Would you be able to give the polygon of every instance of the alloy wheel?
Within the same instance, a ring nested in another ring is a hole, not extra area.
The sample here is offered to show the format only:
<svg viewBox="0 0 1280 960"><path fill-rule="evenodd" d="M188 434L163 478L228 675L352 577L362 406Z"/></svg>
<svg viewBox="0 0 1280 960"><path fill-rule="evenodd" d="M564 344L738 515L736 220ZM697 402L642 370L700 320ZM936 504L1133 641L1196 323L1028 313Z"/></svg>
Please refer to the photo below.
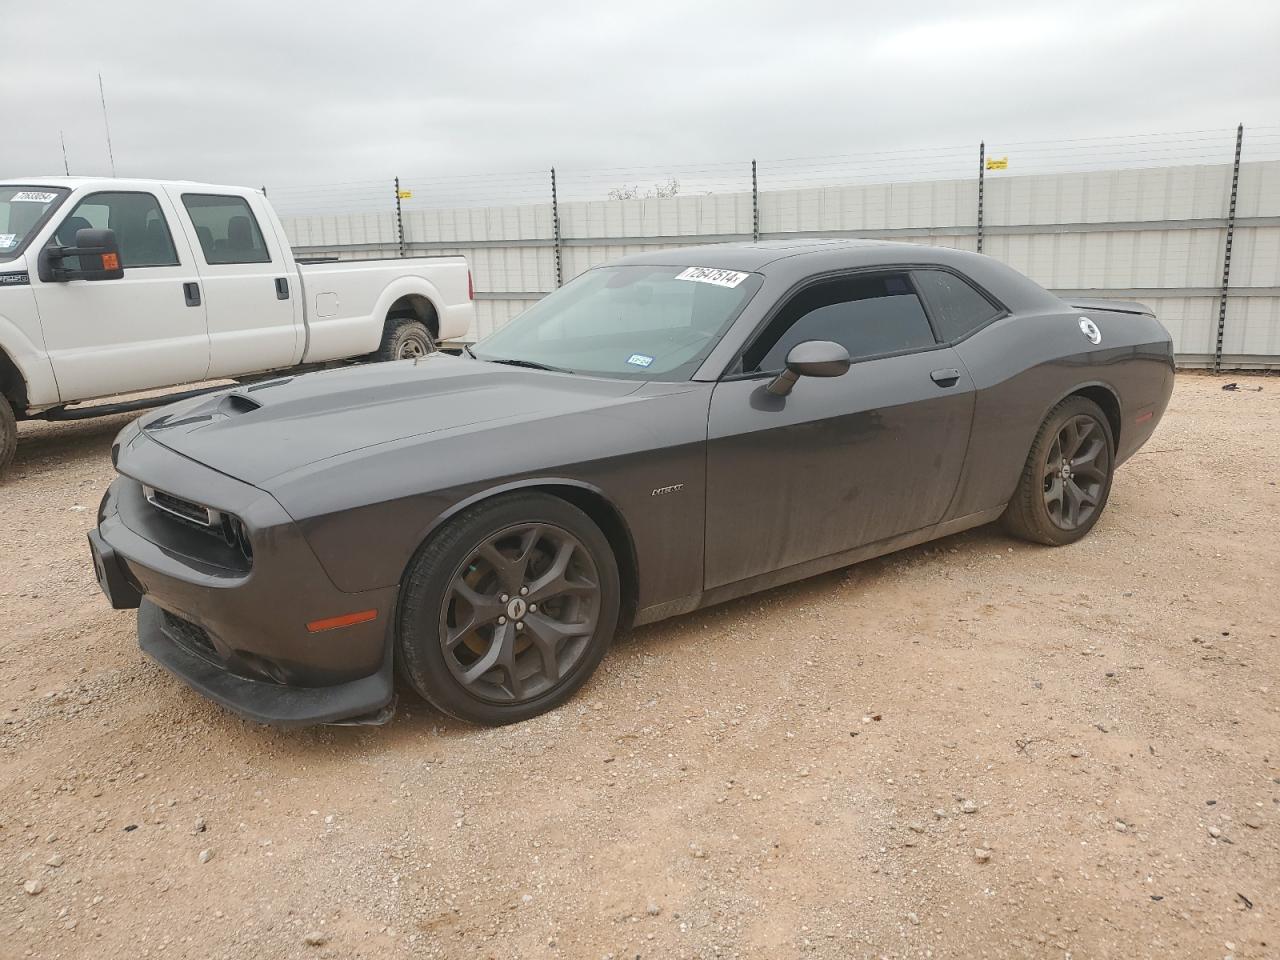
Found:
<svg viewBox="0 0 1280 960"><path fill-rule="evenodd" d="M1074 530L1088 523L1099 508L1109 473L1111 456L1110 445L1102 425L1090 415L1075 415L1066 420L1059 429L1049 450L1043 471L1043 498L1049 517L1055 525L1064 530Z"/></svg>
<svg viewBox="0 0 1280 960"><path fill-rule="evenodd" d="M451 673L472 695L491 702L517 704L542 696L566 678L586 653L596 628L601 606L600 577L594 560L580 540L563 528L547 523L528 523L506 528L481 542L453 576L446 591L440 617L439 639Z"/></svg>

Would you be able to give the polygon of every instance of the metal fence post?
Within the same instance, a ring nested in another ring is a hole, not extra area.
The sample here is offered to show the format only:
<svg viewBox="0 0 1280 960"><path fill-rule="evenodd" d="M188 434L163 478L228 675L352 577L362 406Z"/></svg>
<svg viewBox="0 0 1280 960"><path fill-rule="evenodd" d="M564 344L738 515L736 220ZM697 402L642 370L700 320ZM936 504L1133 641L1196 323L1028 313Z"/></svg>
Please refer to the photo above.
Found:
<svg viewBox="0 0 1280 960"><path fill-rule="evenodd" d="M550 170L550 177L554 241L555 275L557 288L561 286L563 276L561 246L561 229L558 211L558 202L556 172L554 165Z"/></svg>
<svg viewBox="0 0 1280 960"><path fill-rule="evenodd" d="M982 254L984 235L984 189L985 167L985 141L981 141L979 155L978 185L977 220L977 232L976 251Z"/></svg>
<svg viewBox="0 0 1280 960"><path fill-rule="evenodd" d="M396 204L396 212L397 232L399 255L402 258L406 256L406 251L402 212L400 181L399 176L395 177L394 185Z"/></svg>
<svg viewBox="0 0 1280 960"><path fill-rule="evenodd" d="M1221 288L1213 368L1215 373L1221 372L1224 340L1225 322L1227 308L1230 268L1237 203L1243 136L1243 123L1237 127L1232 181L1229 202L1226 230Z"/></svg>
<svg viewBox="0 0 1280 960"><path fill-rule="evenodd" d="M753 214L753 242L758 242L760 238L760 231L759 227L760 223L758 190L757 169L757 162L754 158L751 163L752 196Z"/></svg>

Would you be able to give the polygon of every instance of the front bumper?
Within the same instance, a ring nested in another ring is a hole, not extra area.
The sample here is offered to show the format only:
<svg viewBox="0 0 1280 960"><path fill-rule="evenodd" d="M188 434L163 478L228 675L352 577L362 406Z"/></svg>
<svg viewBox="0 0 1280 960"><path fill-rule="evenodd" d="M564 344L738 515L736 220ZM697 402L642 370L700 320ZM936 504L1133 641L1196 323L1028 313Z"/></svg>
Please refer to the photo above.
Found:
<svg viewBox="0 0 1280 960"><path fill-rule="evenodd" d="M271 496L172 453L142 435L133 439L121 466L128 471L111 484L99 510L99 528L89 534L97 579L115 608L138 608L138 642L145 653L202 694L252 720L275 725L298 726L371 717L386 719L394 697L391 641L398 589L393 587L352 594L339 590L324 571L295 523ZM240 517L253 545L251 558L235 563L209 533L193 529L156 510L142 495L143 482ZM372 621L311 633L306 624L367 609L377 611Z"/></svg>
<svg viewBox="0 0 1280 960"><path fill-rule="evenodd" d="M199 656L174 638L174 632L166 629L167 612L144 598L138 610L138 634L140 649L160 665L201 694L248 719L273 726L304 726L365 718L374 723L389 719L393 702L391 664L374 674L344 683L320 687L292 686L238 676L209 658Z"/></svg>

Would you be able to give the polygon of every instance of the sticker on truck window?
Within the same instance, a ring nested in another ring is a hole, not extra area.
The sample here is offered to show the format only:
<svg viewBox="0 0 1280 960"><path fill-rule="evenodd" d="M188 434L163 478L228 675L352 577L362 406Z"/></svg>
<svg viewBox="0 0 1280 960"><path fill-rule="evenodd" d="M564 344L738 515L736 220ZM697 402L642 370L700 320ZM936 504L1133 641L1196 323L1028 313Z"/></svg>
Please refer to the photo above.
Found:
<svg viewBox="0 0 1280 960"><path fill-rule="evenodd" d="M16 245L17 241L16 234L8 233L10 234L0 234L0 249L8 248Z"/></svg>
<svg viewBox="0 0 1280 960"><path fill-rule="evenodd" d="M627 363L633 365L646 368L651 365L654 360L652 356L637 354L633 354L628 358Z"/></svg>
<svg viewBox="0 0 1280 960"><path fill-rule="evenodd" d="M678 274L675 279L706 283L729 288L734 288L739 285L748 277L748 273L729 270L698 267L690 267Z"/></svg>
<svg viewBox="0 0 1280 960"><path fill-rule="evenodd" d="M12 202L26 202L49 203L56 199L57 194L50 192L41 192L23 191L15 194L11 199Z"/></svg>

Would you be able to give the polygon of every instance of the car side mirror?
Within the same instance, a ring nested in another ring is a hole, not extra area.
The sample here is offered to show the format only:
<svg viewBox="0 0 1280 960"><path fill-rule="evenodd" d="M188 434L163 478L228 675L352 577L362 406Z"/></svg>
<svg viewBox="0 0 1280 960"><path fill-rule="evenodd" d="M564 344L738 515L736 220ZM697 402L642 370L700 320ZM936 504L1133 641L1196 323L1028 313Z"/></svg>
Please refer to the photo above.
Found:
<svg viewBox="0 0 1280 960"><path fill-rule="evenodd" d="M102 281L120 279L125 274L120 259L117 239L113 230L105 229L84 228L76 231L76 246L47 245L41 252L39 259L39 278L45 282L64 282L72 280ZM69 268L64 265L67 258L79 258L79 268Z"/></svg>
<svg viewBox="0 0 1280 960"><path fill-rule="evenodd" d="M827 341L807 341L795 345L788 354L786 360L786 369L766 387L768 392L776 396L788 396L800 376L819 377L837 377L846 373L850 366L850 357L847 349L838 343Z"/></svg>

